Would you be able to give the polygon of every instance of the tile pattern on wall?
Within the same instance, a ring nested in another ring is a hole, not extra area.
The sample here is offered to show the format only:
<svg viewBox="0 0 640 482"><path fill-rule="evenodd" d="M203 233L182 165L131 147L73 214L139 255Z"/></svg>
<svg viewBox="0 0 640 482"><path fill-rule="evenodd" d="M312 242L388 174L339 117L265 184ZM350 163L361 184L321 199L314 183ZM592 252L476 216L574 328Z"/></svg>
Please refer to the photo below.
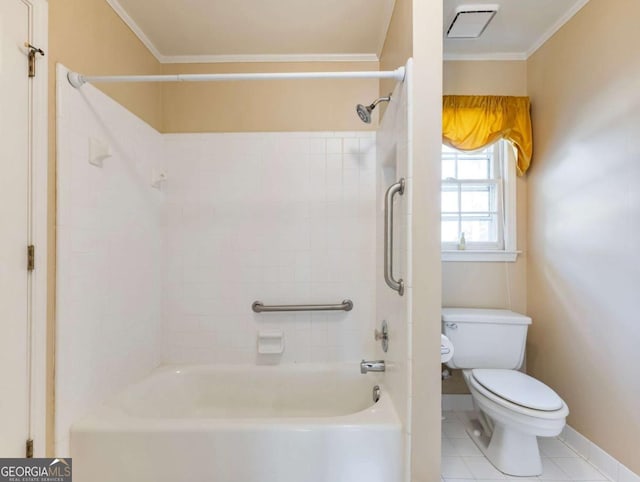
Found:
<svg viewBox="0 0 640 482"><path fill-rule="evenodd" d="M69 428L72 422L98 403L156 367L160 361L162 273L162 216L165 194L150 186L152 171L162 168L162 136L134 115L90 85L86 85L80 90L72 88L66 80L66 70L59 66L57 89L57 271L56 310L55 444L57 456L68 456ZM111 156L104 160L102 168L88 164L90 138L108 145Z"/></svg>
<svg viewBox="0 0 640 482"><path fill-rule="evenodd" d="M300 133L177 134L165 136L168 171L166 237L165 356L165 363L265 363L355 361L372 356L375 307L375 241L376 157L375 132L319 132ZM266 304L341 303L346 297L354 301L352 312L252 313L252 301L259 300ZM280 357L256 355L256 338L258 330L283 330L285 338L285 353Z"/></svg>

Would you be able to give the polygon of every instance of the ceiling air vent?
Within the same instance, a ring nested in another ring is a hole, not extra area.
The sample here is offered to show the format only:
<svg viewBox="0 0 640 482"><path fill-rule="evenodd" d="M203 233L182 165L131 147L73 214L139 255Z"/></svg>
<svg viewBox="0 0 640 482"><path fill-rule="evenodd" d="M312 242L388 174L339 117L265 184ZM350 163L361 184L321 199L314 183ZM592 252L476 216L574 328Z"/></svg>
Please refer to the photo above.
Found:
<svg viewBox="0 0 640 482"><path fill-rule="evenodd" d="M499 9L499 5L493 4L482 4L480 5L462 5L456 8L454 17L447 31L446 38L478 38L484 31Z"/></svg>

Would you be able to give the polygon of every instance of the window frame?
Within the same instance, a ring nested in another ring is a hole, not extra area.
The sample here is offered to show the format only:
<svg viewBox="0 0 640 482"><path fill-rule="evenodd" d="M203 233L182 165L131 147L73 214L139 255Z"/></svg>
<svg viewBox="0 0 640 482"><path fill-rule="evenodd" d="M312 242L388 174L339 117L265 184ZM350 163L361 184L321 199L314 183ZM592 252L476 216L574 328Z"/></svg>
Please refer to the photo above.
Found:
<svg viewBox="0 0 640 482"><path fill-rule="evenodd" d="M458 244L453 242L441 243L442 262L515 262L519 253L517 249L516 190L516 159L517 154L512 144L504 140L500 140L492 145L494 149L494 178L486 180L456 180L454 184L471 184L475 183L488 184L495 183L497 187L498 219L498 235L500 239L495 243L466 242L466 250L458 249ZM443 178L441 185L447 181Z"/></svg>

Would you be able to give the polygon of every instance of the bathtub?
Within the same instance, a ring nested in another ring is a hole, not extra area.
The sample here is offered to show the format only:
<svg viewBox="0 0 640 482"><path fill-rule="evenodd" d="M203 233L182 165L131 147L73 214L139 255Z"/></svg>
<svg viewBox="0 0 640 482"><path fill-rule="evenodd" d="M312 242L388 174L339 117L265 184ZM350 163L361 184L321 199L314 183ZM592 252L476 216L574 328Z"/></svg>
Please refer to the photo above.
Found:
<svg viewBox="0 0 640 482"><path fill-rule="evenodd" d="M71 430L71 452L76 482L393 482L400 482L402 475L402 449L401 426L390 398L382 385L379 402L373 403L372 390L379 381L374 374L361 375L357 363L341 365L237 366L187 366L159 368L145 379L130 387L74 424Z"/></svg>

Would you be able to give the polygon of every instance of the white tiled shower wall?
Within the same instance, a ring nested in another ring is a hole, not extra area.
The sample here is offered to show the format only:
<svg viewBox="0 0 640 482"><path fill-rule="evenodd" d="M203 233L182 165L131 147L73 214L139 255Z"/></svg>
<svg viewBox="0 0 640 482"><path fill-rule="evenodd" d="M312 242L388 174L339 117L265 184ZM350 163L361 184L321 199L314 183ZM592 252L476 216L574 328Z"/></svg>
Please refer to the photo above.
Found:
<svg viewBox="0 0 640 482"><path fill-rule="evenodd" d="M374 355L376 236L376 140L373 132L352 132L162 135L89 84L77 91L66 82L66 70L60 67L58 78L58 200L57 235L58 247L56 397L56 454L67 454L69 425L101 401L161 363L245 363L355 361ZM337 303L348 297L355 305L351 312L253 314L250 308L254 300L277 304ZM282 329L285 336L285 354L279 358L259 358L256 354L256 332L265 329ZM108 144L111 154L100 168L88 163L90 138ZM169 180L160 191L151 187L152 172L165 168Z"/></svg>
<svg viewBox="0 0 640 482"><path fill-rule="evenodd" d="M178 134L165 136L165 150L168 168L166 252L165 341L164 358L165 363L248 363L353 361L372 356L375 309L376 221L376 140L373 132ZM354 301L352 312L282 313L252 313L251 304L258 299L266 304L341 303L346 297ZM258 330L282 329L285 336L285 351L282 358L256 355L256 338Z"/></svg>
<svg viewBox="0 0 640 482"><path fill-rule="evenodd" d="M66 80L66 70L59 68L57 89L57 159L58 163L56 337L56 454L68 455L70 425L106 398L162 363L245 363L355 361L376 355L374 342L376 278L376 138L373 132L352 132L162 135L92 86L73 89ZM347 297L355 302L353 312L254 314L250 308L255 299L271 304L339 303ZM259 358L256 354L256 334L261 329L283 329L286 350L281 358ZM88 163L90 138L106 144L110 151L101 168ZM169 181L159 190L151 187L152 173L165 169Z"/></svg>
<svg viewBox="0 0 640 482"><path fill-rule="evenodd" d="M77 91L66 82L66 71L59 66L57 92L57 255L55 400L56 450L57 456L68 456L70 424L95 405L133 381L144 376L160 363L161 338L162 250L164 194L150 186L152 170L162 167L162 136L128 111L89 84ZM101 168L88 164L90 138L108 144L111 154Z"/></svg>

